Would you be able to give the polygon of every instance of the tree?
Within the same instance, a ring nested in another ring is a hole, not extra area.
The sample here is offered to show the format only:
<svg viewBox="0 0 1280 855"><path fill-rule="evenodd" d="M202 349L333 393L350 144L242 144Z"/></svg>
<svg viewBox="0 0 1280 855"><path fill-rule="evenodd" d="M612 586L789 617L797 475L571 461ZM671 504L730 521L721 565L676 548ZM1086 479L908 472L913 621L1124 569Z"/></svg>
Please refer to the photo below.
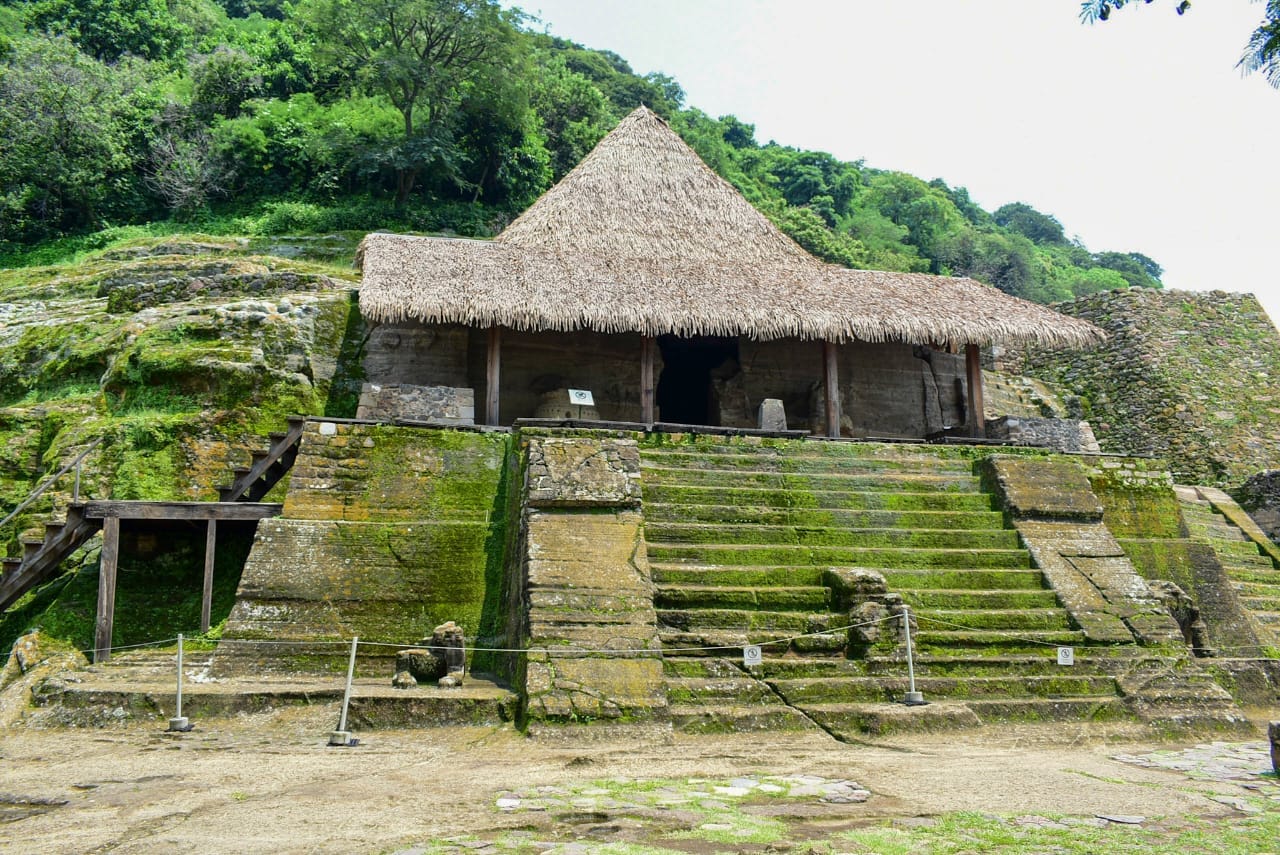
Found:
<svg viewBox="0 0 1280 855"><path fill-rule="evenodd" d="M1038 244L1063 244L1067 242L1062 224L1054 217L1043 213L1024 203L1017 202L1006 204L994 212L993 217L996 224L1021 234Z"/></svg>
<svg viewBox="0 0 1280 855"><path fill-rule="evenodd" d="M436 167L456 176L459 168L449 160L454 148L451 121L468 88L482 87L494 79L488 67L502 63L506 54L515 48L514 13L507 13L491 0L304 0L298 15L316 38L316 59L329 63L340 76L362 91L384 95L403 116L403 138L399 150L390 154L397 174L396 204L403 207L424 169Z"/></svg>
<svg viewBox="0 0 1280 855"><path fill-rule="evenodd" d="M33 240L53 235L68 227L81 227L95 222L99 208L135 168L134 133L143 122L132 99L141 77L130 62L109 66L84 54L64 37L18 39L4 64L0 64L0 240Z"/></svg>
<svg viewBox="0 0 1280 855"><path fill-rule="evenodd" d="M28 4L26 11L31 25L40 30L67 37L86 53L98 60L112 62L127 54L151 60L173 59L181 53L191 35L190 29L175 17L164 0L36 0Z"/></svg>
<svg viewBox="0 0 1280 855"><path fill-rule="evenodd" d="M1271 87L1280 88L1280 0L1266 0L1263 20L1251 36L1237 65L1246 73L1260 72ZM1081 9L1081 19L1087 23L1109 20L1112 12L1138 2L1138 0L1084 0ZM1191 7L1191 0L1178 0L1174 8L1178 15L1184 15ZM1145 6L1154 0L1142 0Z"/></svg>

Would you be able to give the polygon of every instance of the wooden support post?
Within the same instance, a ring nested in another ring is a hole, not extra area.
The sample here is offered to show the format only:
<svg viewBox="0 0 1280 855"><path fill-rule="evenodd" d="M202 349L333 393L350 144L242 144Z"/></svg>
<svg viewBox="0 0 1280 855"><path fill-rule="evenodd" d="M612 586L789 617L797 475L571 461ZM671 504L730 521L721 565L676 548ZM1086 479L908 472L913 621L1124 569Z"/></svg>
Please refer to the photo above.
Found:
<svg viewBox="0 0 1280 855"><path fill-rule="evenodd" d="M210 627L211 619L211 603L212 599L216 541L217 519L209 519L207 524L201 609L201 633L207 633Z"/></svg>
<svg viewBox="0 0 1280 855"><path fill-rule="evenodd" d="M485 425L499 426L499 396L501 352L501 328L496 325L489 327L488 336L486 366L486 396Z"/></svg>
<svg viewBox="0 0 1280 855"><path fill-rule="evenodd" d="M640 381L641 389L641 421L649 426L655 422L655 389L654 372L655 362L654 353L656 342L652 336L642 336Z"/></svg>
<svg viewBox="0 0 1280 855"><path fill-rule="evenodd" d="M825 414L827 437L840 437L840 417L837 354L837 347L835 343L825 339L823 343L824 367L825 402Z"/></svg>
<svg viewBox="0 0 1280 855"><path fill-rule="evenodd" d="M985 416L983 390L983 380L979 345L966 343L967 411L971 437L985 438Z"/></svg>
<svg viewBox="0 0 1280 855"><path fill-rule="evenodd" d="M106 517L103 522L103 532L100 559L100 572L95 639L94 663L106 662L110 659L112 638L119 545L120 518L116 517Z"/></svg>

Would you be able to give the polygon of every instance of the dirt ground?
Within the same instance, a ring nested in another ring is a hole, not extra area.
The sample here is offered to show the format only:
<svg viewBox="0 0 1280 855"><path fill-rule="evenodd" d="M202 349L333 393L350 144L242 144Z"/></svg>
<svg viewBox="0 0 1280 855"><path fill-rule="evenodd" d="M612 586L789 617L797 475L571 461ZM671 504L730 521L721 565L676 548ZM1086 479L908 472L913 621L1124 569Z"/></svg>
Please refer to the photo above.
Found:
<svg viewBox="0 0 1280 855"><path fill-rule="evenodd" d="M1126 741L1126 732L1067 724L910 736L846 746L821 735L750 734L709 737L678 737L666 744L623 742L578 743L528 739L509 729L449 729L366 733L357 747L331 748L325 743L333 717L325 707L206 721L188 735L164 734L160 724L132 724L100 730L16 727L0 736L0 850L15 853L109 852L394 852L459 835L493 836L509 829L527 829L533 837L565 838L551 814L502 813L494 803L504 792L585 785L592 781L707 778L728 779L744 775L808 775L855 781L872 793L864 804L808 805L810 817L847 825L890 817L929 817L953 811L1083 816L1125 814L1146 817L1227 817L1234 809L1210 798L1225 791L1222 782L1192 780L1176 770L1142 768L1111 757L1171 747Z"/></svg>

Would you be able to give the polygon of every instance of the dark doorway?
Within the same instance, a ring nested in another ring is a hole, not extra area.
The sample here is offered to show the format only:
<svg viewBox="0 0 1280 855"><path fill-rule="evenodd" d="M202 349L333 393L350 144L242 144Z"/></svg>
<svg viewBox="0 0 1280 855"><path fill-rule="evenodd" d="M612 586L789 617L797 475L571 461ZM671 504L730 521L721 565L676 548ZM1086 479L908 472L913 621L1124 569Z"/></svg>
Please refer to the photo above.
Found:
<svg viewBox="0 0 1280 855"><path fill-rule="evenodd" d="M712 371L727 361L738 361L738 342L736 338L703 336L689 338L662 336L657 339L664 365L656 387L656 401L661 421L669 423L719 426L719 406L712 380Z"/></svg>

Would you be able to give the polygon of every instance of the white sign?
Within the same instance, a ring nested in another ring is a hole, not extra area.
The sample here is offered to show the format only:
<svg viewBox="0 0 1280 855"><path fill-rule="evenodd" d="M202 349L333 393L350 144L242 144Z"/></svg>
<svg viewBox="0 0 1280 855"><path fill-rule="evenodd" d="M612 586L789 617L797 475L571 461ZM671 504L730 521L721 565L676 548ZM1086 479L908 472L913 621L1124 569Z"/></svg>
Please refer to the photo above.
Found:
<svg viewBox="0 0 1280 855"><path fill-rule="evenodd" d="M592 391L586 390L568 389L569 397L571 405L584 406L594 406Z"/></svg>
<svg viewBox="0 0 1280 855"><path fill-rule="evenodd" d="M1057 663L1061 666L1074 666L1074 648L1070 647L1057 647Z"/></svg>
<svg viewBox="0 0 1280 855"><path fill-rule="evenodd" d="M762 664L762 648L758 645L748 645L743 648L743 662L746 667L758 666Z"/></svg>

